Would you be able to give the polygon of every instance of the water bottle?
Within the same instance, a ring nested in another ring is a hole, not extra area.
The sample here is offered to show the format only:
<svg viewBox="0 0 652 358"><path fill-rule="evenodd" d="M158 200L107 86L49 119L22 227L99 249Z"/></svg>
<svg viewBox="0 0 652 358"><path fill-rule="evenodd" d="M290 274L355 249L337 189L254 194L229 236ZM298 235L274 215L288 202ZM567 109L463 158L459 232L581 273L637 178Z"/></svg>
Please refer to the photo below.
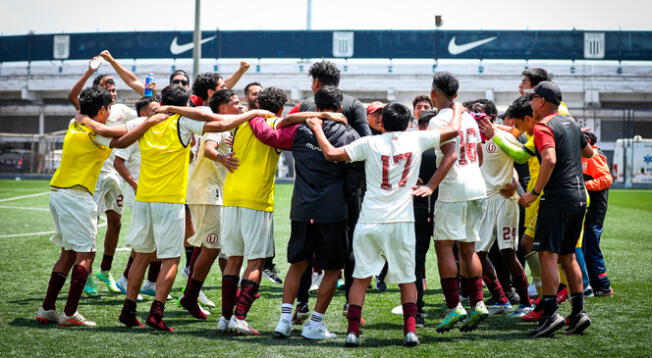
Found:
<svg viewBox="0 0 652 358"><path fill-rule="evenodd" d="M146 76L145 85L144 96L148 97L153 96L153 89L150 88L150 84L153 83L155 83L155 79L154 78L153 73L149 73L147 77Z"/></svg>

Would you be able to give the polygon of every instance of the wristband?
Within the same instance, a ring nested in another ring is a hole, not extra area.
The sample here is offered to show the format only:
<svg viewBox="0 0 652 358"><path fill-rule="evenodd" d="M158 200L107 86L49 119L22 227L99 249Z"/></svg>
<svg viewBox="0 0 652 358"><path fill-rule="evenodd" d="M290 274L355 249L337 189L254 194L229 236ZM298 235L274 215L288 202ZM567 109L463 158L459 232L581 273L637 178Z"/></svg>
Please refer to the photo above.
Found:
<svg viewBox="0 0 652 358"><path fill-rule="evenodd" d="M542 194L540 193L538 193L534 190L536 189L532 189L530 193L538 197Z"/></svg>

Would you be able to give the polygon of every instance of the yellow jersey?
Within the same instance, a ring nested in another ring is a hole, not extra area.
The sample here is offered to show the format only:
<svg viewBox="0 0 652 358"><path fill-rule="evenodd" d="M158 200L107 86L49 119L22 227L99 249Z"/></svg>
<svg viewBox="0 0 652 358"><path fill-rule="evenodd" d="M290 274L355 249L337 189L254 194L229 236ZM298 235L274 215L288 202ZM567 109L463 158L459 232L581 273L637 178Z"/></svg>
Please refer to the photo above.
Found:
<svg viewBox="0 0 652 358"><path fill-rule="evenodd" d="M111 139L97 135L89 128L72 120L70 123L64 139L63 148L60 164L50 181L50 186L56 188L79 188L93 194L100 171L105 160L110 156L111 152L109 146Z"/></svg>
<svg viewBox="0 0 652 358"><path fill-rule="evenodd" d="M233 206L271 212L274 207L274 195L275 173L280 151L264 144L255 137L248 122L244 122L236 129L233 146L233 151L239 160L239 167L233 172L227 174L224 186L223 206ZM273 128L277 118L267 118L265 122Z"/></svg>
<svg viewBox="0 0 652 358"><path fill-rule="evenodd" d="M536 155L536 151L534 141L534 135L530 135L526 133L528 140L524 145L524 149L532 156L528 161L528 168L530 176L530 179L528 183L527 192L529 192L533 190L536 184L537 179L539 174L540 166L539 160Z"/></svg>

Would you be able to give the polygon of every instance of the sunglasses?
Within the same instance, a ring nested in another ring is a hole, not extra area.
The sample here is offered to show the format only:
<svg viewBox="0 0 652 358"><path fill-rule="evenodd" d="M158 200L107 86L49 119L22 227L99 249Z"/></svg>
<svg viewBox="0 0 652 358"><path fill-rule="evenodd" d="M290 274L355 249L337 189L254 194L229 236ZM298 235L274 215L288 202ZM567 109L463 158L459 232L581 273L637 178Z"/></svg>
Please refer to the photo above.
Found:
<svg viewBox="0 0 652 358"><path fill-rule="evenodd" d="M170 84L175 85L179 85L185 86L189 85L189 81L185 80L178 79L170 81Z"/></svg>

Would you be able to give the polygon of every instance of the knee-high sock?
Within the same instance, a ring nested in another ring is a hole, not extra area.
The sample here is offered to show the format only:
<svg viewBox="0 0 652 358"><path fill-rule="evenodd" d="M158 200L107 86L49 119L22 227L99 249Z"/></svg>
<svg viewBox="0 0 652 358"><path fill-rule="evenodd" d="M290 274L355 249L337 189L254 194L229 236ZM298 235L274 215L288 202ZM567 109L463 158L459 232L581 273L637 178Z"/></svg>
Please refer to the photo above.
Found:
<svg viewBox="0 0 652 358"><path fill-rule="evenodd" d="M79 265L75 265L72 270L71 281L68 297L64 311L67 316L73 316L77 310L80 298L88 277L89 273L83 266Z"/></svg>

